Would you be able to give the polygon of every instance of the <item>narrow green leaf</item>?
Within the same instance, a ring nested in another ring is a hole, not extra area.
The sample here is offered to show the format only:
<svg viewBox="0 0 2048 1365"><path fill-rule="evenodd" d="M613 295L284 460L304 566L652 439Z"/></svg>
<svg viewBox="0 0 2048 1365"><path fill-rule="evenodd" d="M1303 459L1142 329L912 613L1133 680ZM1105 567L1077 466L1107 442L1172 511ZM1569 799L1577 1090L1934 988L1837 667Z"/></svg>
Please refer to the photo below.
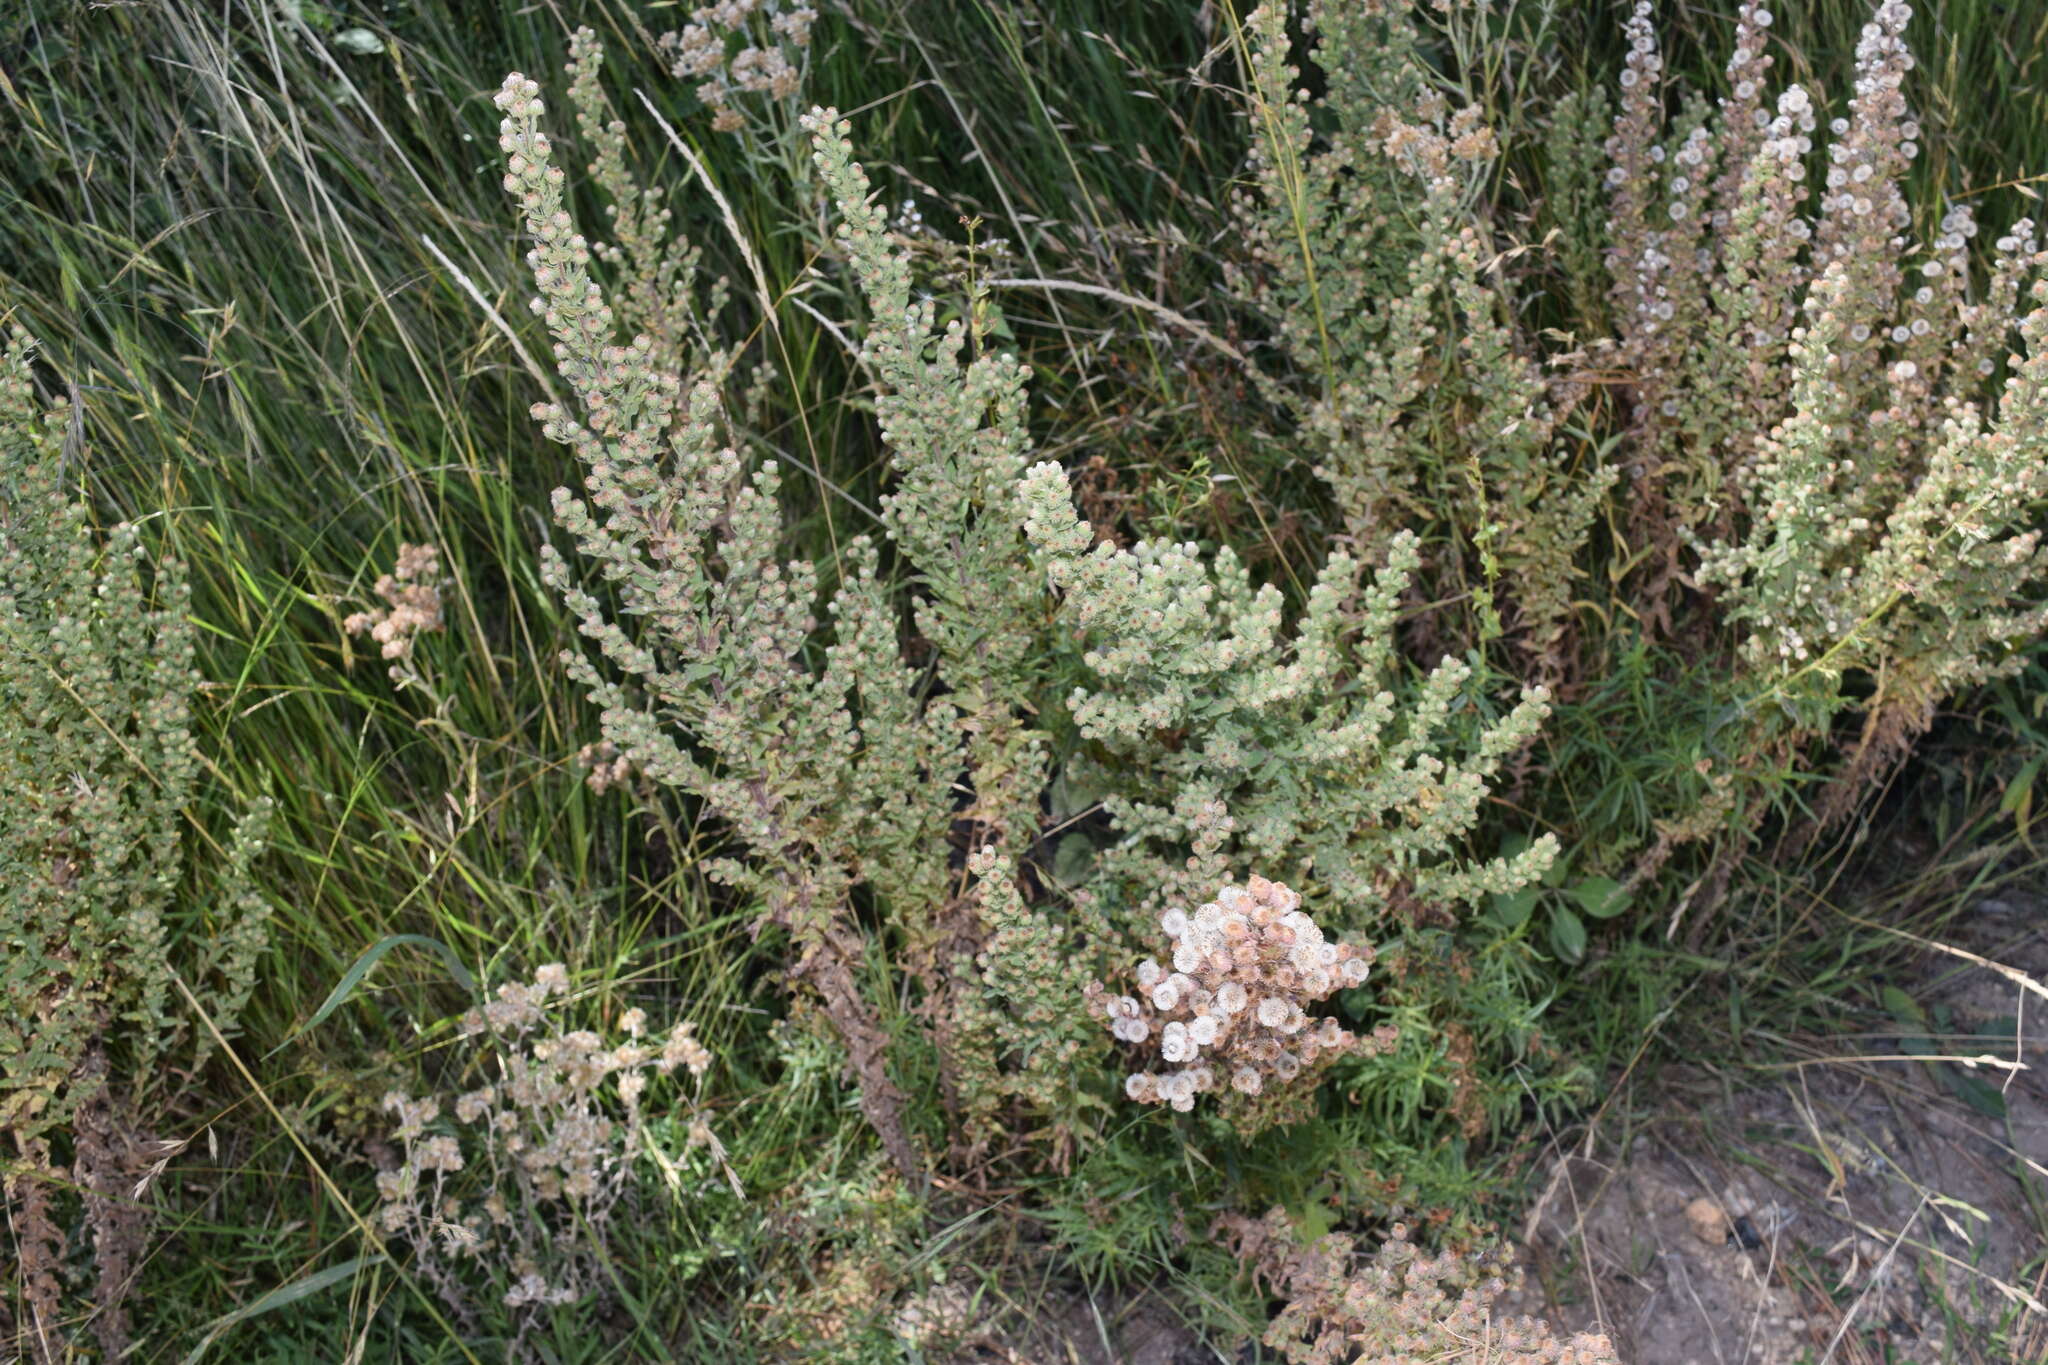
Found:
<svg viewBox="0 0 2048 1365"><path fill-rule="evenodd" d="M2031 820L2035 783L2047 753L2030 759L2008 785L2001 798L2000 813L2014 815L2017 831L2023 839L2027 837Z"/></svg>
<svg viewBox="0 0 2048 1365"><path fill-rule="evenodd" d="M383 1256L374 1254L357 1258L329 1267L268 1291L256 1299L221 1316L208 1325L204 1336L195 1348L183 1358L182 1365L194 1365L218 1336L234 1324L298 1301L340 1282L352 1278L366 1268L385 1260Z"/></svg>
<svg viewBox="0 0 2048 1365"><path fill-rule="evenodd" d="M2030 759L2008 784L2001 799L2000 808L2001 813L2011 813L2030 797L2032 788L2041 767L2048 754L2043 754Z"/></svg>
<svg viewBox="0 0 2048 1365"><path fill-rule="evenodd" d="M464 990L474 993L477 988L475 980L452 950L437 938L418 934L394 934L382 938L360 955L309 1019L274 1049L270 1056L323 1021L351 996L382 957L393 948L406 944L417 944L431 948L440 956L450 975Z"/></svg>
<svg viewBox="0 0 2048 1365"><path fill-rule="evenodd" d="M2003 1120L2007 1114L2007 1106L2002 1092L1982 1077L1953 1066L1941 1067L1942 1076L1949 1088L1973 1109L1986 1117Z"/></svg>
<svg viewBox="0 0 2048 1365"><path fill-rule="evenodd" d="M1884 1005L1896 1022L1907 1026L1924 1027L1926 1022L1924 1014L1917 1002L1899 987L1887 985L1883 988L1881 994Z"/></svg>

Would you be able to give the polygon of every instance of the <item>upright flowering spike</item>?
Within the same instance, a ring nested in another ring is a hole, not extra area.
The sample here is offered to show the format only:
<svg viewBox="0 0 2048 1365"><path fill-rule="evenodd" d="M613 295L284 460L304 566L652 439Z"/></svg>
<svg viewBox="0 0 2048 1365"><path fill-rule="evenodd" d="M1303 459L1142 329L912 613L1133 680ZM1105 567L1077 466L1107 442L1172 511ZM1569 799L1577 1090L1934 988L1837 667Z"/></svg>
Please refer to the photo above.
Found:
<svg viewBox="0 0 2048 1365"><path fill-rule="evenodd" d="M10 1167L0 1180L19 1257L24 1325L33 1319L52 1358L71 1353L62 1324L90 1316L104 1356L117 1359L129 1348L126 1307L151 1205L139 1197L151 1162L181 1146L147 1132L165 1106L158 1089L201 1068L221 1034L232 1034L254 987L269 911L251 879L271 807L259 799L205 859L187 831L205 829L206 762L192 731L196 638L187 573L179 560L157 553L131 523L98 537L63 465L73 418L66 405L40 411L31 372L32 340L17 327L0 344L0 785L9 803L0 824L0 1129L10 1136ZM60 1276L71 1226L89 1226L100 1271L91 1314L75 1313Z"/></svg>
<svg viewBox="0 0 2048 1365"><path fill-rule="evenodd" d="M919 704L920 675L903 662L874 547L862 539L845 545L830 642L818 650L815 567L779 555L784 526L774 465L748 472L720 408L726 357L644 332L619 345L616 314L590 270L595 254L568 214L536 83L514 72L499 91L507 190L517 198L534 245L528 256L540 314L554 339L557 367L575 402L535 407L546 434L572 448L586 469L585 497L557 489L555 519L603 574L633 634L545 548L542 576L562 594L612 671L576 654L567 663L601 709L607 768L692 792L736 834L745 855L719 864L720 876L757 891L767 920L787 926L799 946L792 969L819 997L847 1045L868 1117L898 1166L917 1177L923 1165L900 1121L901 1095L886 1072L887 1036L856 984L861 937L847 900L861 873L904 906L943 906L944 862L930 848L951 822L946 788L926 778L957 767L948 707ZM634 258L658 276L636 298L640 318L682 316L659 307L670 256L643 242ZM664 368L681 356L703 367L689 377ZM595 60L579 43L581 72ZM600 142L601 167L615 154Z"/></svg>
<svg viewBox="0 0 2048 1365"><path fill-rule="evenodd" d="M1500 283L1504 248L1477 204L1500 147L1477 107L1453 108L1438 91L1405 6L1318 2L1304 16L1325 93L1311 102L1289 57L1288 6L1264 5L1247 20L1251 63L1246 112L1252 135L1249 187L1234 204L1247 249L1230 280L1269 319L1288 373L1256 376L1267 396L1295 417L1300 446L1336 496L1350 549L1369 558L1385 554L1403 528L1471 550L1469 561L1432 564L1432 578L1457 585L1436 595L1471 601L1478 634L1508 634L1536 677L1555 680L1570 670L1571 584L1597 505L1615 477L1558 439L1584 390L1546 377Z"/></svg>

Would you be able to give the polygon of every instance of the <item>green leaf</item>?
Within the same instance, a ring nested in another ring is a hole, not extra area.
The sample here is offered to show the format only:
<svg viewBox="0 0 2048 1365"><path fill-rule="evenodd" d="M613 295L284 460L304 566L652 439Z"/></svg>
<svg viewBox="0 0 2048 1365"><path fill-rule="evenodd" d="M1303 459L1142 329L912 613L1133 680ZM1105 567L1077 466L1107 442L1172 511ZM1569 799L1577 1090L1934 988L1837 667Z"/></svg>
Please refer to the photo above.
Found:
<svg viewBox="0 0 2048 1365"><path fill-rule="evenodd" d="M2003 1120L2008 1113L2003 1093L1980 1076L1954 1066L1943 1066L1941 1072L1944 1080L1952 1091L1978 1113L1990 1118Z"/></svg>
<svg viewBox="0 0 2048 1365"><path fill-rule="evenodd" d="M1051 783L1049 795L1051 814L1056 821L1066 821L1093 809L1106 793L1100 782L1098 774L1077 775L1074 766L1070 764L1062 767Z"/></svg>
<svg viewBox="0 0 2048 1365"><path fill-rule="evenodd" d="M335 33L330 41L333 46L347 53L355 55L375 55L386 51L383 39L370 30L360 27L352 27Z"/></svg>
<svg viewBox="0 0 2048 1365"><path fill-rule="evenodd" d="M311 1017L267 1055L272 1055L323 1021L351 996L382 957L393 948L405 944L417 944L435 949L453 978L465 991L475 993L478 984L450 947L438 939L418 934L393 934L379 940L358 957Z"/></svg>
<svg viewBox="0 0 2048 1365"><path fill-rule="evenodd" d="M1326 1204L1318 1200L1311 1200L1302 1210L1298 1220L1301 1235L1306 1242L1312 1242L1335 1229L1336 1218Z"/></svg>
<svg viewBox="0 0 2048 1365"><path fill-rule="evenodd" d="M1083 833L1075 831L1064 835L1055 846L1052 871L1053 878L1064 886L1077 887L1086 882L1093 868L1095 857L1093 842Z"/></svg>
<svg viewBox="0 0 2048 1365"><path fill-rule="evenodd" d="M2034 785L2047 753L2030 759L2007 786L2000 803L2000 814L2013 814L2018 833L2025 839L2030 825Z"/></svg>
<svg viewBox="0 0 2048 1365"><path fill-rule="evenodd" d="M256 1299L221 1316L208 1325L205 1336L183 1360L182 1365L194 1365L223 1331L241 1321L291 1304L356 1275L363 1270L384 1260L383 1255L368 1255L335 1265L268 1291Z"/></svg>
<svg viewBox="0 0 2048 1365"><path fill-rule="evenodd" d="M1629 904L1630 896L1620 883L1609 877L1593 877L1583 881L1573 888L1571 894L1588 916L1598 919L1608 919L1620 914Z"/></svg>
<svg viewBox="0 0 2048 1365"><path fill-rule="evenodd" d="M1519 926L1527 919L1543 894L1544 887L1532 884L1512 893L1494 895L1490 900L1489 913L1493 921L1502 928L1510 930Z"/></svg>
<svg viewBox="0 0 2048 1365"><path fill-rule="evenodd" d="M1551 912L1550 925L1550 940L1559 957L1566 962L1575 963L1582 959L1587 943L1587 933L1581 920L1571 909L1562 905L1554 905Z"/></svg>
<svg viewBox="0 0 2048 1365"><path fill-rule="evenodd" d="M2001 800L2000 813L2011 813L2030 799L2032 788L2041 767L2048 754L2035 756L2026 763L2007 786Z"/></svg>
<svg viewBox="0 0 2048 1365"><path fill-rule="evenodd" d="M1902 990L1894 986L1885 986L1881 993L1883 1003L1896 1022L1909 1027L1924 1027L1926 1023L1925 1015L1915 1000Z"/></svg>

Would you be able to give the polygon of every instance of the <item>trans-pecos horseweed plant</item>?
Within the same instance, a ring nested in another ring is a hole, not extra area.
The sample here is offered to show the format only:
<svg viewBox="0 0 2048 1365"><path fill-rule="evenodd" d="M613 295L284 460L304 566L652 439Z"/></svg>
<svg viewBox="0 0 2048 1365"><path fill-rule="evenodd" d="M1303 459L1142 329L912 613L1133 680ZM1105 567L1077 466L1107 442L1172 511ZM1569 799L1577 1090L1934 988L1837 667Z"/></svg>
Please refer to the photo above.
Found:
<svg viewBox="0 0 2048 1365"><path fill-rule="evenodd" d="M74 1197L81 1204L97 1272L92 1329L109 1358L129 1348L127 1299L144 1250L150 1180L184 1141L163 1134L167 1078L192 1075L235 1024L254 986L269 908L250 886L250 864L263 848L269 802L255 801L211 859L188 856L189 826L198 824L204 762L191 730L194 636L183 564L160 555L146 578L147 548L137 526L121 524L101 541L68 485L72 416L65 404L38 412L28 336L14 329L0 358L0 780L10 797L0 825L0 1128L9 1147L5 1192L18 1260L11 1324L24 1358L57 1358L66 1352L72 1299L62 1281Z"/></svg>
<svg viewBox="0 0 2048 1365"><path fill-rule="evenodd" d="M1617 104L1580 96L1554 112L1548 191L1572 298L1611 312L1611 337L1579 320L1578 349L1544 360L1521 320L1534 306L1485 210L1488 173L1501 151L1477 109L1460 105L1414 5L1307 5L1315 95L1288 60L1287 9L1268 6L1244 25L1251 148L1236 291L1271 323L1281 367L1262 381L1330 489L1351 545L1386 548L1405 530L1452 546L1421 579L1428 602L1471 602L1469 618L1427 635L1433 649L1482 646L1505 628L1523 670L1574 687L1596 663L1572 643L1593 610L1679 652L1713 693L1711 730L1691 746L1704 766L1678 783L1633 874L1645 880L1680 841L1720 835L1727 857L1768 812L1760 779L1811 764L1834 778L1817 808L1822 821L1845 812L1956 692L2016 666L2015 647L2043 630L2041 551L2030 521L2042 498L2041 248L2030 220L1981 236L1969 203L1912 204L1905 177L1927 132L1911 106L1904 0L1877 2L1856 50L1854 84L1836 107L1798 83L1773 87L1772 12L1758 0L1738 5L1722 95L1672 88L1650 3L1633 7ZM1589 459L1588 384L1597 378L1623 399L1604 463ZM1617 599L1595 607L1577 586L1604 519ZM1827 741L1845 716L1861 724L1838 758Z"/></svg>
<svg viewBox="0 0 2048 1365"><path fill-rule="evenodd" d="M883 826L890 841L914 845L943 827L943 805L920 797L920 779L940 768L938 729L915 703L912 675L896 656L893 623L868 544L849 546L850 572L831 603L838 636L823 670L808 662L818 575L811 563L779 559L782 520L774 465L748 473L739 452L721 441L721 394L709 377L676 373L681 356L644 331L617 345L613 310L590 271L594 252L564 208L564 171L553 163L538 86L515 73L500 92L508 191L519 197L535 244L528 257L558 367L577 404L535 407L549 437L571 446L588 471L589 502L558 489L555 516L612 584L626 616L645 618L648 643L627 634L549 548L543 567L619 677L572 653L564 662L604 710L604 738L651 780L690 792L730 828L748 857L721 860L718 876L761 899L765 920L786 927L797 950L791 972L816 990L848 1048L868 1118L901 1168L920 1168L885 1063L887 1035L854 980L864 950L847 906L863 821ZM878 848L870 854L883 867L903 862Z"/></svg>
<svg viewBox="0 0 2048 1365"><path fill-rule="evenodd" d="M1819 812L1838 817L1909 745L1947 696L2017 665L2014 647L2048 625L2039 597L2045 561L2031 519L2048 489L2041 471L2048 409L2048 295L2035 277L2046 258L2028 219L2008 226L1981 252L1979 222L1968 203L1911 204L1905 178L1925 132L1908 99L1907 3L1881 0L1861 35L1849 99L1832 111L1796 82L1771 93L1770 8L1753 0L1739 7L1725 95L1715 104L1688 96L1675 120L1665 119L1665 74L1650 5L1639 2L1626 28L1630 46L1608 150L1608 256L1617 333L1610 353L1633 379L1629 528L1647 557L1642 618L1665 624L1688 547L1717 619L1738 641L1729 689L1750 716L1743 744L1752 754L1826 735L1838 716L1861 714L1861 728Z"/></svg>
<svg viewBox="0 0 2048 1365"><path fill-rule="evenodd" d="M903 983L938 1064L953 1153L976 1152L1006 1125L1042 1136L1057 1163L1091 1123L1088 1091L1115 1093L1102 1037L1082 1027L1083 987L1137 944L1159 905L1217 885L1241 859L1287 870L1347 929L1394 921L1403 906L1464 904L1539 876L1555 849L1545 840L1509 861L1461 857L1491 774L1541 723L1542 691L1474 728L1466 665L1447 660L1414 690L1401 674L1392 637L1399 593L1419 562L1412 535L1388 539L1377 575L1347 552L1334 555L1294 629L1275 588L1256 589L1234 555L1181 545L1095 546L1058 465L1028 467L1024 367L991 344L993 305L977 291L951 322L916 284L836 114L818 110L803 121L840 224L832 245L867 307L856 333L891 471L879 518L888 549L853 538L830 568L784 558L778 472L747 457L746 416L724 397L734 359L708 342L682 347L644 330L621 342L613 297L678 299L665 316L713 317L682 302L693 263L644 242L629 253L580 237L571 221L537 83L515 73L499 92L508 189L524 209L537 302L574 403L541 403L534 414L585 466L585 496L558 491L555 516L606 582L616 610L584 587L550 549L544 568L604 658L566 662L603 710L604 763L699 800L730 841L715 873L790 936L792 981L816 997L844 1043L865 1113L898 1166L920 1177L929 1165L891 1063ZM1058 885L1031 867L1060 734L1070 770L1104 792L1105 841L1078 880ZM615 130L601 138L600 187L631 195ZM592 40L577 37L578 105L594 106ZM925 662L913 665L900 627L905 606ZM898 983L879 995L866 979L880 958ZM634 278L634 261L660 263L661 289ZM880 931L854 912L858 900L883 911Z"/></svg>
<svg viewBox="0 0 2048 1365"><path fill-rule="evenodd" d="M1401 593L1418 562L1413 535L1396 536L1383 567L1371 577L1344 551L1327 560L1290 639L1284 636L1282 595L1271 584L1254 590L1248 572L1227 548L1206 556L1194 545L1097 545L1067 495L1063 470L1040 463L1026 477L1027 530L1052 583L1062 591L1081 640L1088 684L1074 688L1068 703L1082 737L1095 743L1105 770L1091 775L1124 838L1101 859L1146 911L1169 897L1199 901L1237 849L1323 893L1341 912L1340 925L1369 925L1407 899L1454 905L1518 889L1544 872L1556 843L1544 838L1516 857L1475 864L1446 855L1477 822L1488 779L1540 726L1548 696L1535 687L1459 751L1448 732L1471 669L1446 657L1404 703L1391 686L1398 664L1393 631Z"/></svg>
<svg viewBox="0 0 2048 1365"><path fill-rule="evenodd" d="M1546 376L1503 281L1504 246L1476 203L1501 150L1477 106L1452 107L1418 51L1420 33L1405 3L1318 3L1302 16L1325 87L1311 100L1288 59L1287 6L1267 4L1246 19L1248 76L1245 111L1252 135L1249 186L1236 205L1248 252L1232 274L1238 293L1267 318L1292 375L1264 384L1296 422L1299 441L1332 491L1352 548L1378 556L1403 528L1449 544L1428 575L1432 588L1469 587L1481 634L1513 633L1518 661L1542 678L1568 673L1574 563L1617 471L1594 463L1566 428L1586 390L1580 382Z"/></svg>

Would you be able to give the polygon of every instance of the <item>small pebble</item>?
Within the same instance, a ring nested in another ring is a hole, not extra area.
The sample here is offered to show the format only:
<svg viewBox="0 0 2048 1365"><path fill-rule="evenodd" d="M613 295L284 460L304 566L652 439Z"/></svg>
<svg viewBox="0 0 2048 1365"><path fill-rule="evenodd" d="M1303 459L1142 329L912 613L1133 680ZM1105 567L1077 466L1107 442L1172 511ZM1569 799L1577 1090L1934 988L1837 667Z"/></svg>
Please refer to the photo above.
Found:
<svg viewBox="0 0 2048 1365"><path fill-rule="evenodd" d="M1711 1246L1718 1246L1727 1242L1729 1226L1727 1216L1718 1204L1710 1198L1702 1196L1692 1200L1686 1207L1684 1212L1694 1234L1702 1242Z"/></svg>

